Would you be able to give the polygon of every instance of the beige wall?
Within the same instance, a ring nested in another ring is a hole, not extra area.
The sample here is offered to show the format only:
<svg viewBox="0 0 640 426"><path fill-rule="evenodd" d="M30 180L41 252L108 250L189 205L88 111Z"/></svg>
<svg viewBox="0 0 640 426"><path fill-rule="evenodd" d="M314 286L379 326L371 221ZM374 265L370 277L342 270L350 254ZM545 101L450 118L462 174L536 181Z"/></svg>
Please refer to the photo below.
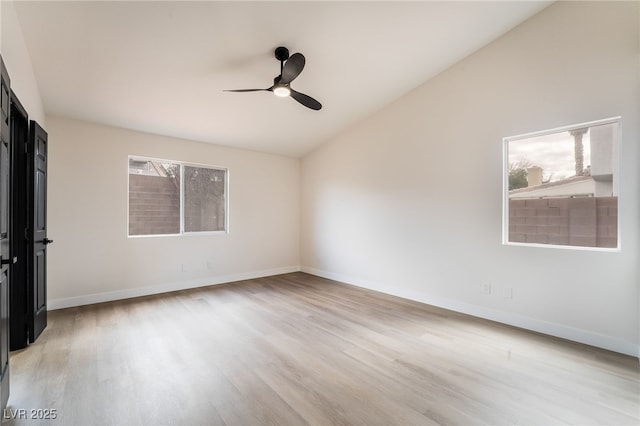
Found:
<svg viewBox="0 0 640 426"><path fill-rule="evenodd" d="M48 247L48 290L49 308L61 307L191 287L297 270L299 265L299 160L291 158L235 149L142 133L54 117L47 117L47 129L49 136L49 178L48 235L55 242ZM127 189L128 155L144 156L225 167L229 169L229 234L127 238Z"/></svg>
<svg viewBox="0 0 640 426"><path fill-rule="evenodd" d="M639 11L637 2L559 2L350 130L305 157L302 166L302 270L351 283L627 353L638 355L639 329L638 315L640 186L639 163ZM622 250L618 253L502 245L502 137L515 135L616 116L622 116L620 221ZM481 286L490 283L492 294L482 294Z"/></svg>
<svg viewBox="0 0 640 426"><path fill-rule="evenodd" d="M29 119L37 121L41 126L45 126L45 115L35 75L34 75L30 58L18 19L13 2L0 0L1 7L0 28L1 37L0 50L11 80L11 88L16 94L21 103L29 114Z"/></svg>

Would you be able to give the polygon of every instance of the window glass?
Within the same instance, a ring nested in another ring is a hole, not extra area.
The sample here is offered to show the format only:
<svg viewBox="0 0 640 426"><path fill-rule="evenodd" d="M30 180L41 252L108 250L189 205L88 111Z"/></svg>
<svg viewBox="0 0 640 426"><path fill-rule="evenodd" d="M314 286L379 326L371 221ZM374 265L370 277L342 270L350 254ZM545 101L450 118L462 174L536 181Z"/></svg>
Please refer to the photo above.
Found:
<svg viewBox="0 0 640 426"><path fill-rule="evenodd" d="M147 235L178 234L180 230L180 168L179 164L149 160L129 159L129 235Z"/></svg>
<svg viewBox="0 0 640 426"><path fill-rule="evenodd" d="M226 188L225 176L226 172L222 170L202 167L184 166L184 184L185 188L184 207L184 232L223 231L225 227L225 186Z"/></svg>

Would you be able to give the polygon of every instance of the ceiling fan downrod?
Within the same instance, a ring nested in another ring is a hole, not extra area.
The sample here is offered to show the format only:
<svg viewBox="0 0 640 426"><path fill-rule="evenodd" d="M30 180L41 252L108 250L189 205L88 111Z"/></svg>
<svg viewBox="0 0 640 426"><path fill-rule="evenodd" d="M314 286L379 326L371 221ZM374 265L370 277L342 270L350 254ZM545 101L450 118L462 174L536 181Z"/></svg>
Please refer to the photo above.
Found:
<svg viewBox="0 0 640 426"><path fill-rule="evenodd" d="M275 49L275 58L280 61L281 65L281 72L280 74L281 76L284 68L284 62L289 59L289 51L286 47L280 46Z"/></svg>

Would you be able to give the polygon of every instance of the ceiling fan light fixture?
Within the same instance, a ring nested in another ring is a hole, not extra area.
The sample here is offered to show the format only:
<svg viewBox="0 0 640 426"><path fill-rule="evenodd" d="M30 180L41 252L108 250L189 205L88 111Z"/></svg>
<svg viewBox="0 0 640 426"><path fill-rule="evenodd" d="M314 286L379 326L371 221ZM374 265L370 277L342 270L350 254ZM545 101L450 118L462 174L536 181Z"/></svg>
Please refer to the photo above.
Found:
<svg viewBox="0 0 640 426"><path fill-rule="evenodd" d="M289 88L285 86L277 86L273 88L273 92L276 96L281 97L286 97L290 96L291 92Z"/></svg>

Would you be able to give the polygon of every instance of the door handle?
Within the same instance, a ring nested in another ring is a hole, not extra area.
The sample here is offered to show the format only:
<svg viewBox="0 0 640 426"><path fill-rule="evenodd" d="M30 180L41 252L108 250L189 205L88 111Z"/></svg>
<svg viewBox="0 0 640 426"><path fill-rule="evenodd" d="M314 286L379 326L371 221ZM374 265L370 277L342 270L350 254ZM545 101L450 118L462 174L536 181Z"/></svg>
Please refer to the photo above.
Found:
<svg viewBox="0 0 640 426"><path fill-rule="evenodd" d="M46 245L53 243L53 240L46 238L45 237L42 241L43 244Z"/></svg>
<svg viewBox="0 0 640 426"><path fill-rule="evenodd" d="M0 263L3 265L12 264L18 263L17 262L18 258L17 257L13 257L9 259L2 259Z"/></svg>

